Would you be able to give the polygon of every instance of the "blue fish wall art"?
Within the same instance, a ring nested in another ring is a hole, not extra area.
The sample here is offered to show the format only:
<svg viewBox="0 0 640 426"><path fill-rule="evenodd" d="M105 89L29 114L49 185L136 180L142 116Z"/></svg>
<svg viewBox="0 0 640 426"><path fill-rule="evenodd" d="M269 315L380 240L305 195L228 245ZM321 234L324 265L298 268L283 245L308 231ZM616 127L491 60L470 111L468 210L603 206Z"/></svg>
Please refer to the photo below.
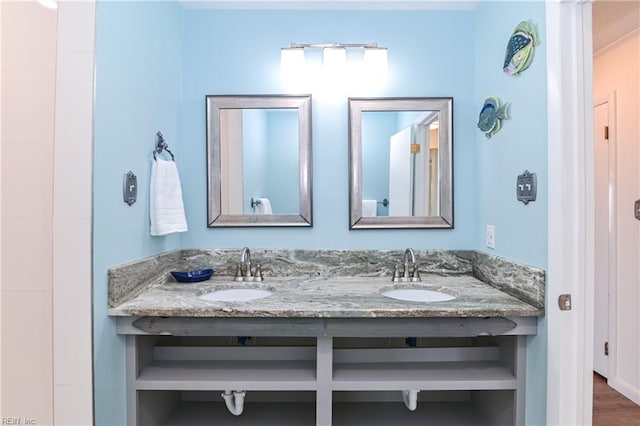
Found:
<svg viewBox="0 0 640 426"><path fill-rule="evenodd" d="M510 103L507 102L501 106L499 98L493 97L489 97L484 102L479 115L479 120L477 125L480 130L484 132L486 137L490 138L494 135L499 132L502 126L502 119L509 119L509 109Z"/></svg>
<svg viewBox="0 0 640 426"><path fill-rule="evenodd" d="M530 65L533 59L534 53L534 47L540 44L537 34L536 25L528 21L522 21L516 27L507 44L503 66L503 70L505 74L514 76L518 75L527 69Z"/></svg>

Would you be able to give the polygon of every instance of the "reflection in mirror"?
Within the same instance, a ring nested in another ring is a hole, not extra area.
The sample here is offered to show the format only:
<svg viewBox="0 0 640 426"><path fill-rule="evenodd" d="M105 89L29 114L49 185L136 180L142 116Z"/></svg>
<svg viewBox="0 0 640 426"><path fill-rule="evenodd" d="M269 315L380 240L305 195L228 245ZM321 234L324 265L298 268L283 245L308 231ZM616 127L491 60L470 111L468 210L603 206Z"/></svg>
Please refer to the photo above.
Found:
<svg viewBox="0 0 640 426"><path fill-rule="evenodd" d="M311 96L207 96L208 199L208 226L311 226Z"/></svg>
<svg viewBox="0 0 640 426"><path fill-rule="evenodd" d="M298 212L299 204L298 160L298 112L294 109L229 109L220 109L221 139L221 177L222 189L221 208L222 214L250 215L270 210L266 205L268 199L272 214L294 214Z"/></svg>
<svg viewBox="0 0 640 426"><path fill-rule="evenodd" d="M350 98L349 102L350 146L350 228L453 228L452 178L452 98Z"/></svg>

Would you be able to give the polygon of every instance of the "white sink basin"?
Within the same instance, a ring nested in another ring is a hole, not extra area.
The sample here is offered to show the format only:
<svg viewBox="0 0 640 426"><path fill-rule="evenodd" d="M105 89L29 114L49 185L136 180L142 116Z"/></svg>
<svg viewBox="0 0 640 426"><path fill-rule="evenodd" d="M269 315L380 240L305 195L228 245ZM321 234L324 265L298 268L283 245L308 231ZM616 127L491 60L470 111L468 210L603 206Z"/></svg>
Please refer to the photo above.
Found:
<svg viewBox="0 0 640 426"><path fill-rule="evenodd" d="M265 298L270 296L274 293L268 290L258 289L246 289L228 289L215 291L201 295L199 298L207 301L224 302L245 302Z"/></svg>
<svg viewBox="0 0 640 426"><path fill-rule="evenodd" d="M442 292L423 289L396 289L383 292L382 295L389 298L400 300L418 302L439 302L454 300L456 297Z"/></svg>

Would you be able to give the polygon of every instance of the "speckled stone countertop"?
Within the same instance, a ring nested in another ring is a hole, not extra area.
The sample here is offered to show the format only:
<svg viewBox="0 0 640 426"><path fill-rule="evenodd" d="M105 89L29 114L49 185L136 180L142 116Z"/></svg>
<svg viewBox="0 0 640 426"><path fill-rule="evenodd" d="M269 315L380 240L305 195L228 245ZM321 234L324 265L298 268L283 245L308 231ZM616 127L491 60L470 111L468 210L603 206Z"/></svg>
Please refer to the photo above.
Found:
<svg viewBox="0 0 640 426"><path fill-rule="evenodd" d="M393 283L390 278L393 265L402 258L402 252L378 250L295 250L251 250L254 264L261 263L265 278L262 283L233 282L233 273L240 250L179 250L109 269L109 316L125 316L299 318L415 318L438 317L530 317L544 315L544 271L474 251L415 250L422 277L422 283ZM380 292L395 288L422 288L444 292L457 297L450 301L425 303L395 300L382 296ZM247 302L215 302L203 300L197 297L208 292L233 288L258 288L272 290L272 296ZM195 270L211 266L217 271L211 279L197 283L177 283L168 272L172 270Z"/></svg>

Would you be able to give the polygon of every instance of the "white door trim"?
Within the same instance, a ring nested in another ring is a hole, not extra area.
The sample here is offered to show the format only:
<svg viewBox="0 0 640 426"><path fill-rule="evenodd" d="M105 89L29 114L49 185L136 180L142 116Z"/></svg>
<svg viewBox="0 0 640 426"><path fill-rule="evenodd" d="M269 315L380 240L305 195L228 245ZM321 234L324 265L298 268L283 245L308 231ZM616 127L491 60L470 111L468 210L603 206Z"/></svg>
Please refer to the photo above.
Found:
<svg viewBox="0 0 640 426"><path fill-rule="evenodd" d="M593 171L593 97L592 88L593 76L591 4L578 0L548 0L546 4L546 36L548 80L548 176L549 183L548 230L547 333L547 425L589 425L592 418L593 304L594 279L593 274L593 208L594 204ZM557 302L559 295L567 293L572 295L573 307L571 311L560 311Z"/></svg>

